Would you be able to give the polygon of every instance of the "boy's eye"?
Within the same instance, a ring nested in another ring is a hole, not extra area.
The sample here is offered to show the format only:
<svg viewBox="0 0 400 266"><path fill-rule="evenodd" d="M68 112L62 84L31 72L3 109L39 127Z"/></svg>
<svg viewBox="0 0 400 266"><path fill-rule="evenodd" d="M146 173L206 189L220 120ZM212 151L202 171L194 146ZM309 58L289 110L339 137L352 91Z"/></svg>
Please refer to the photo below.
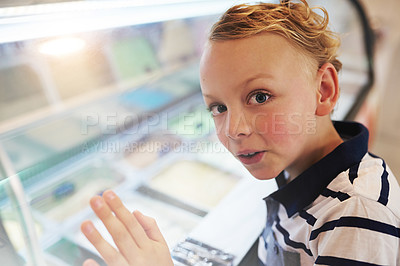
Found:
<svg viewBox="0 0 400 266"><path fill-rule="evenodd" d="M219 115L220 114L226 111L227 111L227 107L224 105L213 105L212 107L211 105L209 109L213 116Z"/></svg>
<svg viewBox="0 0 400 266"><path fill-rule="evenodd" d="M257 92L251 96L249 100L249 104L260 104L266 102L270 97L270 95L266 93L262 92Z"/></svg>

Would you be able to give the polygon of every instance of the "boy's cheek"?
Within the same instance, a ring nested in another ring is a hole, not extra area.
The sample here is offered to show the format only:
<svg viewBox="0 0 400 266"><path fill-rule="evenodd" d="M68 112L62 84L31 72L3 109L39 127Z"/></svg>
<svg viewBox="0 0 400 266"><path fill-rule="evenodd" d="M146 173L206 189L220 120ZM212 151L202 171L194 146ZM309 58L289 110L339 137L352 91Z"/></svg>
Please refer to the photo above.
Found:
<svg viewBox="0 0 400 266"><path fill-rule="evenodd" d="M273 114L261 114L257 115L253 121L253 126L255 133L259 134L260 135L268 135L273 138L287 135L288 129L288 122L285 114L279 113L275 113Z"/></svg>
<svg viewBox="0 0 400 266"><path fill-rule="evenodd" d="M225 130L223 125L219 124L220 123L215 123L216 133L217 136L220 142L229 150L228 145L228 138L227 138Z"/></svg>
<svg viewBox="0 0 400 266"><path fill-rule="evenodd" d="M257 134L263 135L267 134L273 138L296 136L303 135L310 132L314 129L316 125L315 118L306 114L296 113L274 113L270 117L264 116L259 116L255 121L255 130Z"/></svg>

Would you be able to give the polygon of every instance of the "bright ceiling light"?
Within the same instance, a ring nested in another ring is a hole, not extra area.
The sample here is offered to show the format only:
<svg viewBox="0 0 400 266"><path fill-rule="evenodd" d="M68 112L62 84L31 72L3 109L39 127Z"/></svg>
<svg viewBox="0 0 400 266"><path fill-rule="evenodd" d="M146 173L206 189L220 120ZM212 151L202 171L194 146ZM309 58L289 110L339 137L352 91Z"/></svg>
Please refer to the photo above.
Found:
<svg viewBox="0 0 400 266"><path fill-rule="evenodd" d="M85 41L79 38L73 37L65 37L63 38L59 38L44 42L39 46L39 52L43 54L55 56L62 56L72 54L77 52L83 49L86 45Z"/></svg>

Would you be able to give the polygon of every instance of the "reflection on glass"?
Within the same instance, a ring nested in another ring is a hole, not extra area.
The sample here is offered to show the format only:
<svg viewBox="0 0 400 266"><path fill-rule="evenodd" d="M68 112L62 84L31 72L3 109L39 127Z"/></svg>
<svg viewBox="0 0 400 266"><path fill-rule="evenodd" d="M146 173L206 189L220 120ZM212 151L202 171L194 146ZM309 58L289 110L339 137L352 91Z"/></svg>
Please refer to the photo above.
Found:
<svg viewBox="0 0 400 266"><path fill-rule="evenodd" d="M85 47L86 43L83 39L70 37L69 38L65 37L64 38L60 38L47 41L42 43L39 48L39 52L47 55L58 56L56 57L62 56L69 55L81 50Z"/></svg>
<svg viewBox="0 0 400 266"><path fill-rule="evenodd" d="M160 158L166 155L170 152L175 151L180 147L181 141L177 136L173 135L162 135L157 134L149 137L145 137L138 141L129 144L124 148L125 152L125 159L128 163L134 167L139 169L144 168L152 164L157 162Z"/></svg>
<svg viewBox="0 0 400 266"><path fill-rule="evenodd" d="M125 179L119 173L105 165L89 165L65 177L59 181L48 185L44 188L30 195L32 199L31 204L35 210L37 210L45 215L49 219L54 221L61 222L71 217L80 211L88 207L88 202L93 195L100 194L105 190L115 187Z"/></svg>
<svg viewBox="0 0 400 266"><path fill-rule="evenodd" d="M188 139L196 139L205 137L209 135L214 132L215 128L213 120L209 112L206 109L204 105L191 111L181 113L175 117L169 119L168 124L168 130L173 133L181 136Z"/></svg>

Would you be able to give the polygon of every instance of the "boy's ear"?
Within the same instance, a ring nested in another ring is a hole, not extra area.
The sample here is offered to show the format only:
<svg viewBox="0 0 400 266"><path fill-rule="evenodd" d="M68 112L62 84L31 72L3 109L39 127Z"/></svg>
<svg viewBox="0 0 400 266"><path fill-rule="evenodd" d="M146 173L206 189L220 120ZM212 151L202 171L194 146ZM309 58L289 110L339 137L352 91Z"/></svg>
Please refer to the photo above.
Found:
<svg viewBox="0 0 400 266"><path fill-rule="evenodd" d="M319 87L317 93L317 102L316 115L321 116L329 115L331 113L335 106L339 97L339 88L337 71L331 63L326 63L322 65L318 71L317 78L319 82Z"/></svg>

